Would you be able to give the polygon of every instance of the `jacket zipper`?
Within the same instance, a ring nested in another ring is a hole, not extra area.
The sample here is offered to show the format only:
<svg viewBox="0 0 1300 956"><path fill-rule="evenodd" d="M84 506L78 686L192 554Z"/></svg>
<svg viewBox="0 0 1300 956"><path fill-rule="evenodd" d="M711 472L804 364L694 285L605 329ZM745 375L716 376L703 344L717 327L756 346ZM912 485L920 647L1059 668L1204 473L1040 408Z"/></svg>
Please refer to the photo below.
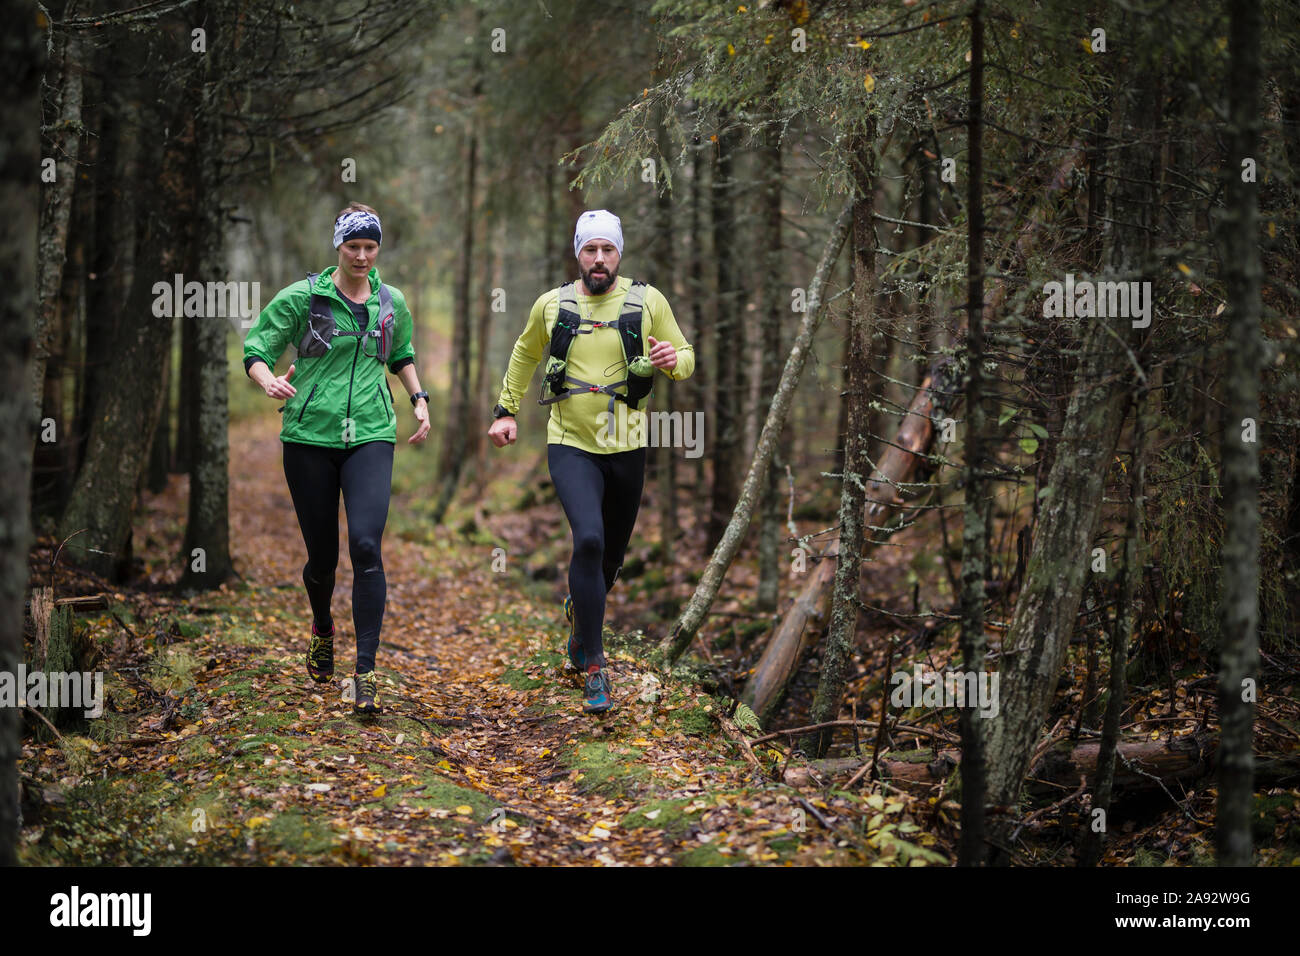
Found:
<svg viewBox="0 0 1300 956"><path fill-rule="evenodd" d="M304 413L314 395L319 383L314 383L307 399L304 403L297 418L297 422L301 422Z"/></svg>
<svg viewBox="0 0 1300 956"><path fill-rule="evenodd" d="M355 346L350 375L348 396L344 422L345 436L347 433L347 424L351 419L350 409L354 383L356 362L361 346L361 339L357 338ZM351 442L345 438L345 448L350 447Z"/></svg>
<svg viewBox="0 0 1300 956"><path fill-rule="evenodd" d="M376 384L376 390L380 403L385 407L386 422L391 421L390 409L389 405L384 405L383 401L383 394L378 384Z"/></svg>

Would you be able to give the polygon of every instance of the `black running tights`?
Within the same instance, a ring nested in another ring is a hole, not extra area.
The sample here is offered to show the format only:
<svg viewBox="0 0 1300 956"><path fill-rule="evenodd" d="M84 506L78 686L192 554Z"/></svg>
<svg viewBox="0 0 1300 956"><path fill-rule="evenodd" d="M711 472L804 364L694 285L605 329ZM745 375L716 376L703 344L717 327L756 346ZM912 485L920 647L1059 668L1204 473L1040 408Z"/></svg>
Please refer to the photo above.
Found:
<svg viewBox="0 0 1300 956"><path fill-rule="evenodd" d="M639 509L646 464L645 448L609 454L595 454L570 446L548 444L548 468L572 531L573 549L568 578L577 629L587 663L604 666L602 634L607 592L612 588L622 564Z"/></svg>
<svg viewBox="0 0 1300 956"><path fill-rule="evenodd" d="M354 573L352 607L357 649L356 673L374 670L386 600L386 583L381 552L381 541L389 507L394 443L380 440L342 449L283 442L283 467L308 555L303 577L317 629L327 632L333 627L330 605L335 582L339 538L338 504L341 490L347 517L349 551Z"/></svg>

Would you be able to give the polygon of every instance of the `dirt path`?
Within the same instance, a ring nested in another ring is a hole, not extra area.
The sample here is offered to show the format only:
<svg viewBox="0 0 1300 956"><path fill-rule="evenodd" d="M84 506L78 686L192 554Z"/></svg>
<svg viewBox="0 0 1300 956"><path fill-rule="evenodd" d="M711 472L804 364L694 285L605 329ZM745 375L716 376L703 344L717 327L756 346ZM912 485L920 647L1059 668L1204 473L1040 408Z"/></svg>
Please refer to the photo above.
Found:
<svg viewBox="0 0 1300 956"><path fill-rule="evenodd" d="M551 585L543 595L521 575L493 573L493 537L468 539L419 526L416 498L395 496L384 546L388 603L378 664L384 715L366 722L353 716L342 688L355 654L349 609L352 574L343 529L335 598L337 680L320 686L307 679L303 663L309 616L300 578L304 552L282 473L274 418L232 425L232 552L243 579L190 605L157 596L123 596L134 620L130 638L108 617L94 625L102 641L113 640L110 702L120 714L112 735L88 746L64 780L92 814L132 820L129 837L75 857L84 862L324 863L723 864L738 862L860 862L879 853L868 848L861 799L828 791L801 805L798 791L764 780L720 732L715 715L726 704L689 681L652 672L634 634L608 637L616 710L598 719L580 713L580 680L561 671L562 619ZM147 503L145 543L154 577L165 580L183 525L185 490L179 483ZM45 839L31 838L33 861L70 861L62 817ZM56 762L60 749L32 747L32 760ZM398 456L419 454L403 444Z"/></svg>

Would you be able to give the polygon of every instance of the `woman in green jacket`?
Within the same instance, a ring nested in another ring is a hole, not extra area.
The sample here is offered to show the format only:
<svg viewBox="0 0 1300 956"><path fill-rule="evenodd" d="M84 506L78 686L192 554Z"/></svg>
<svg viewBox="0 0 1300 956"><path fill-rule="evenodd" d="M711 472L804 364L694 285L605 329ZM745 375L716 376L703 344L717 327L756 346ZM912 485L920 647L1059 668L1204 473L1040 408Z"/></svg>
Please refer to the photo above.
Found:
<svg viewBox="0 0 1300 956"><path fill-rule="evenodd" d="M381 543L389 502L397 420L384 368L398 376L410 397L419 426L407 443L423 442L429 430L426 392L420 388L411 340L412 319L400 290L382 283L374 266L382 239L381 221L373 208L353 202L336 217L333 237L339 264L281 290L260 314L244 345L246 373L273 399L285 399L281 435L284 471L308 554L303 576L313 615L307 659L307 674L318 683L328 681L334 674L332 600L338 556L338 504L341 491L347 515L349 548L354 574L352 607L357 649L354 711L373 714L379 710L374 669L386 599ZM284 375L276 377L273 366L290 343L299 353Z"/></svg>

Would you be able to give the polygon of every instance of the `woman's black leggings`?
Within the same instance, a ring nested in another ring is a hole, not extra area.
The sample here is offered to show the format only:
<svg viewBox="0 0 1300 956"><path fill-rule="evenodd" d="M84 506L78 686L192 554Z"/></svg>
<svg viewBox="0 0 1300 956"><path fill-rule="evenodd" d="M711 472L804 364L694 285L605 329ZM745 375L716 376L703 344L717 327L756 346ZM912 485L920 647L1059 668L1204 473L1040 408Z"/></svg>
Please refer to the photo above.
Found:
<svg viewBox="0 0 1300 956"><path fill-rule="evenodd" d="M302 575L317 627L327 633L333 626L330 606L338 557L338 503L341 490L347 517L349 550L354 573L352 607L357 649L356 673L373 671L386 601L386 583L381 552L381 541L389 507L394 443L378 440L343 449L284 442L282 464L308 554Z"/></svg>
<svg viewBox="0 0 1300 956"><path fill-rule="evenodd" d="M588 664L604 665L602 634L607 592L612 588L622 564L639 509L646 464L646 448L610 454L595 454L570 446L548 444L548 468L572 531L573 549L568 578L576 626Z"/></svg>

